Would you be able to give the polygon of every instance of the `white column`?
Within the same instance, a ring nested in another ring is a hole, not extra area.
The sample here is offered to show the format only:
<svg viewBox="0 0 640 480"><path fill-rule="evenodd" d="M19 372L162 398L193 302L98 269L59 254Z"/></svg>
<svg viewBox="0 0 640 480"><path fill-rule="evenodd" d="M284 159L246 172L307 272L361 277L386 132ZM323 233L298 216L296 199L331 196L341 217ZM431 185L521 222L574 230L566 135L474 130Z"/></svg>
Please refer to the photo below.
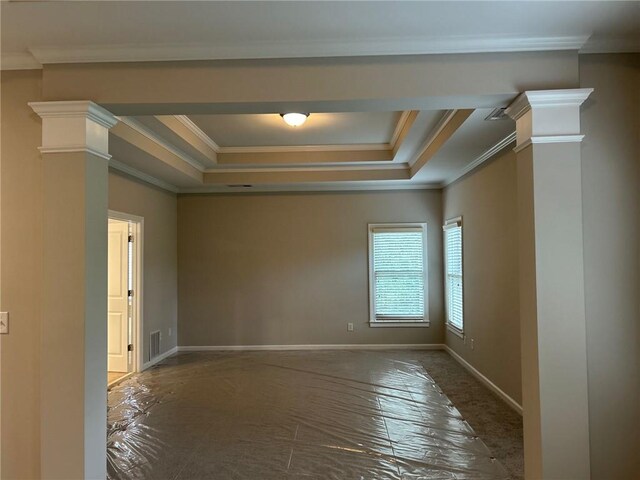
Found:
<svg viewBox="0 0 640 480"><path fill-rule="evenodd" d="M106 478L107 262L108 131L117 121L112 114L90 101L36 102L29 104L42 119L43 199L43 302L41 368L41 477L49 479L97 479Z"/></svg>
<svg viewBox="0 0 640 480"><path fill-rule="evenodd" d="M591 93L591 89L561 90L523 92L506 111L517 123L518 200L521 334L525 461L525 479L589 479L590 471L586 341L584 290L583 241L580 143L583 137L580 133L580 106Z"/></svg>

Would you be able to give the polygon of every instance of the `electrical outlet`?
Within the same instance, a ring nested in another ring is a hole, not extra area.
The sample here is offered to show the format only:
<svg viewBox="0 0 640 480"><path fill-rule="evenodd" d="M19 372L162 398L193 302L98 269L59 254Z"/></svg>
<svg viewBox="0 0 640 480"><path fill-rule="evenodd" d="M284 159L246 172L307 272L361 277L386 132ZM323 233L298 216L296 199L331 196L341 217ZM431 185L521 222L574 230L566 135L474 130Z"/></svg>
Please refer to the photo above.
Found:
<svg viewBox="0 0 640 480"><path fill-rule="evenodd" d="M474 340L473 337L470 341L471 349L474 350Z"/></svg>
<svg viewBox="0 0 640 480"><path fill-rule="evenodd" d="M8 334L9 332L9 313L7 312L0 312L0 334Z"/></svg>
<svg viewBox="0 0 640 480"><path fill-rule="evenodd" d="M347 329L349 332L353 332L354 330L354 324L350 322L347 325Z"/></svg>

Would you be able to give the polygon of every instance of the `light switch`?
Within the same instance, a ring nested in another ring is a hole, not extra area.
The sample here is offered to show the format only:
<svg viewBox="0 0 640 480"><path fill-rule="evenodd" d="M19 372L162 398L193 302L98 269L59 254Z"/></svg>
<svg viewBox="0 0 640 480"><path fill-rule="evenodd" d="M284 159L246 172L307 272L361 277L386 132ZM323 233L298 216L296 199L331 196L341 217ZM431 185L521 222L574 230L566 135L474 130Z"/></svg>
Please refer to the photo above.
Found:
<svg viewBox="0 0 640 480"><path fill-rule="evenodd" d="M0 334L8 334L9 332L9 313L7 312L0 312Z"/></svg>
<svg viewBox="0 0 640 480"><path fill-rule="evenodd" d="M354 324L350 322L349 322L347 326L347 330L350 332L353 332L354 330Z"/></svg>

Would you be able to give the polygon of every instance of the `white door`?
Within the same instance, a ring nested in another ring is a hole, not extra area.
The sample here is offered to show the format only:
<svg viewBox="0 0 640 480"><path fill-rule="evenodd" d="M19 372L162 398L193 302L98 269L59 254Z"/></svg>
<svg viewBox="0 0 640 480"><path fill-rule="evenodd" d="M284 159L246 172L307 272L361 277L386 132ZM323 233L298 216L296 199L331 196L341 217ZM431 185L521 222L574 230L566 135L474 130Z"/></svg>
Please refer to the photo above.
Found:
<svg viewBox="0 0 640 480"><path fill-rule="evenodd" d="M128 246L129 226L127 222L109 220L108 236L108 370L114 372L128 372L128 325L129 319L128 310Z"/></svg>

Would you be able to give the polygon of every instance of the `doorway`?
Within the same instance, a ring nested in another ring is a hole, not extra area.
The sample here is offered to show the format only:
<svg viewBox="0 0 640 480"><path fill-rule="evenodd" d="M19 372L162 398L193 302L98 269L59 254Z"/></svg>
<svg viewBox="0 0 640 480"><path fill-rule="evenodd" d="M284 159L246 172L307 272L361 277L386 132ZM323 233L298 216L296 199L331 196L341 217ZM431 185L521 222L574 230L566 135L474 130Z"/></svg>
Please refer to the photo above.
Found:
<svg viewBox="0 0 640 480"><path fill-rule="evenodd" d="M141 358L142 290L142 240L143 218L114 211L109 211L108 224L108 272L107 367L108 371L107 386L110 387L120 382L135 372L140 371L142 366Z"/></svg>

